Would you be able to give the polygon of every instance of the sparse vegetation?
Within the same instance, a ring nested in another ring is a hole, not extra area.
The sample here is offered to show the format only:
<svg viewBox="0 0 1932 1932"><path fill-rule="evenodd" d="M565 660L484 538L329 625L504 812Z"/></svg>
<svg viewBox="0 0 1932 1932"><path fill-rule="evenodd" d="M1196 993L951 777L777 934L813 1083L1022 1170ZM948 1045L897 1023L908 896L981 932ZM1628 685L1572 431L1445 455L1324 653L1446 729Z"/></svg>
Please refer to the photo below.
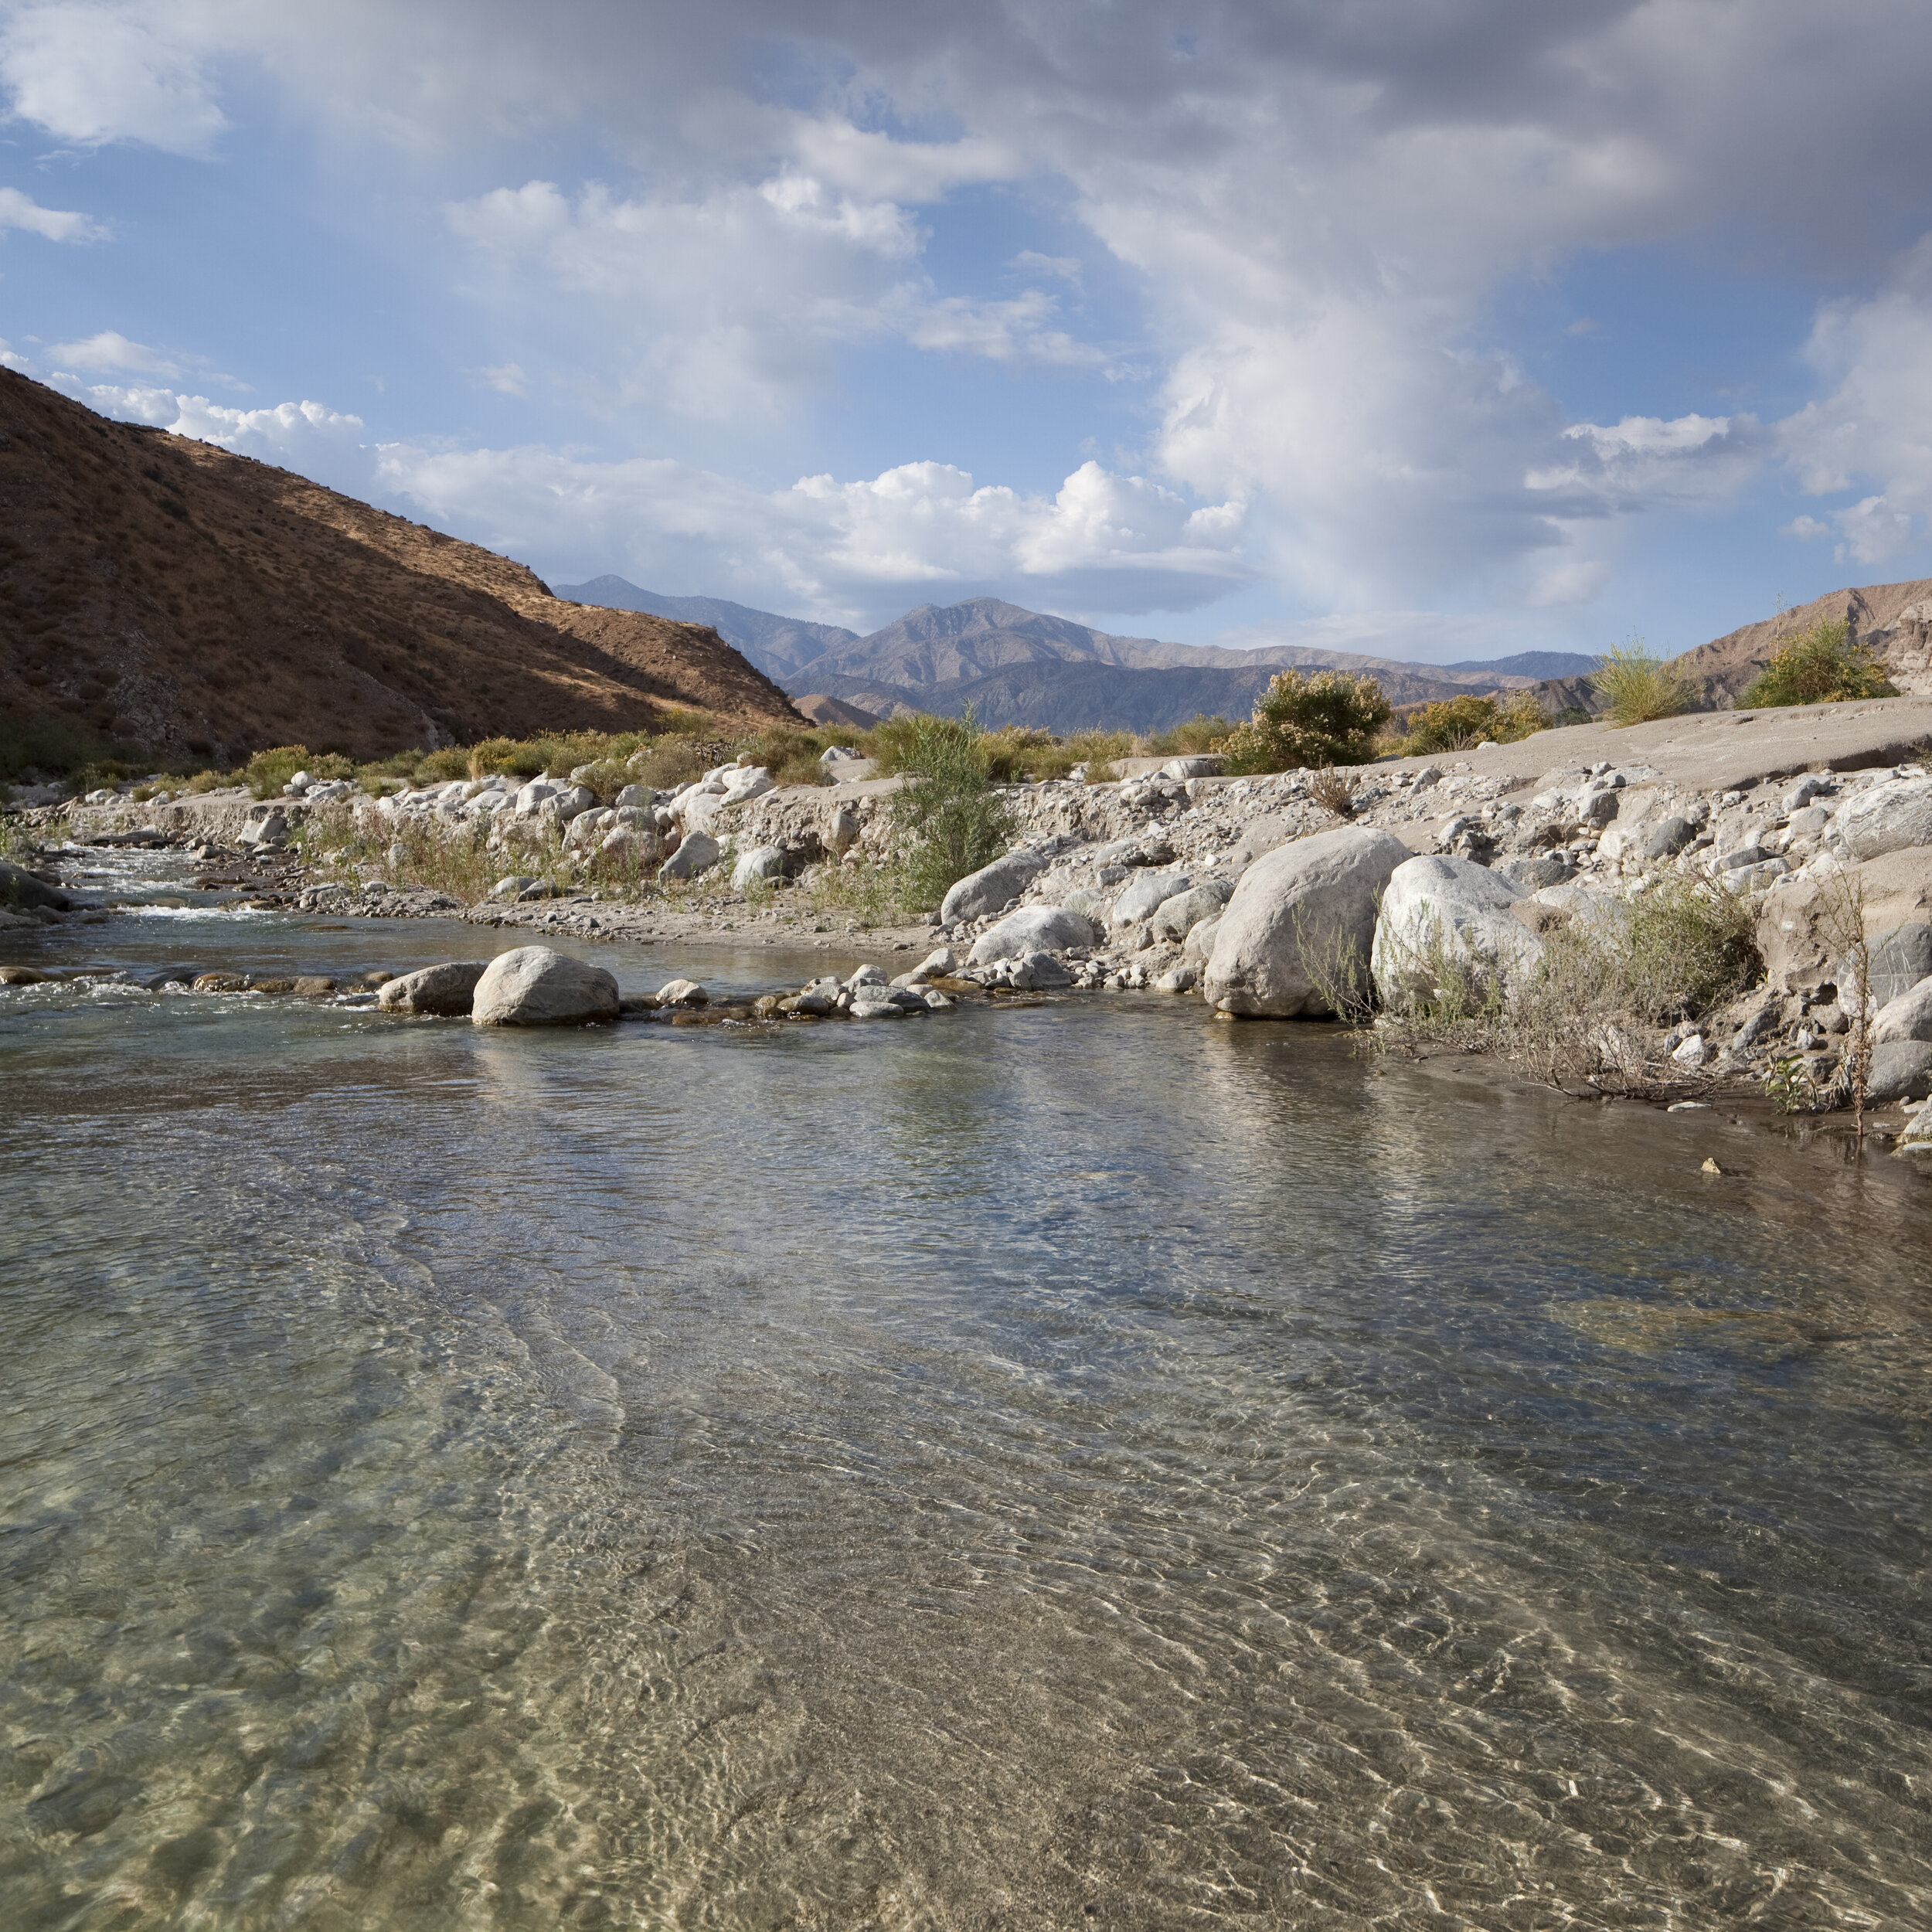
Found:
<svg viewBox="0 0 1932 1932"><path fill-rule="evenodd" d="M1374 756L1374 737L1391 716L1391 703L1374 679L1322 670L1309 677L1291 668L1278 674L1256 705L1250 723L1233 729L1223 747L1230 774L1256 774L1308 767L1367 764Z"/></svg>
<svg viewBox="0 0 1932 1932"><path fill-rule="evenodd" d="M1548 728L1550 722L1532 692L1520 691L1510 695L1467 696L1423 704L1407 713L1401 721L1403 733L1393 748L1406 757L1468 749L1485 741L1512 743Z"/></svg>
<svg viewBox="0 0 1932 1932"><path fill-rule="evenodd" d="M893 801L893 823L902 897L913 910L935 910L951 885L1000 855L1011 838L1013 822L1009 808L994 789L987 747L969 713L961 721L923 716L891 722L909 728L896 736L896 762L912 781Z"/></svg>
<svg viewBox="0 0 1932 1932"><path fill-rule="evenodd" d="M1168 757L1219 752L1236 727L1224 716L1199 713L1192 719L1151 735L1144 740L1146 753Z"/></svg>
<svg viewBox="0 0 1932 1932"><path fill-rule="evenodd" d="M1352 818L1355 809L1354 798L1346 781L1331 767L1321 770L1311 784L1310 795L1313 802L1338 818L1345 821Z"/></svg>
<svg viewBox="0 0 1932 1932"><path fill-rule="evenodd" d="M1593 688L1606 704L1611 724L1625 727L1681 714L1692 707L1696 694L1692 684L1668 662L1645 651L1641 638L1625 646L1607 650L1599 668L1590 677Z"/></svg>
<svg viewBox="0 0 1932 1932"><path fill-rule="evenodd" d="M1847 621L1823 621L1791 641L1777 653L1735 701L1738 709L1771 708L1897 696L1897 690L1886 679L1883 665L1872 651L1852 641Z"/></svg>

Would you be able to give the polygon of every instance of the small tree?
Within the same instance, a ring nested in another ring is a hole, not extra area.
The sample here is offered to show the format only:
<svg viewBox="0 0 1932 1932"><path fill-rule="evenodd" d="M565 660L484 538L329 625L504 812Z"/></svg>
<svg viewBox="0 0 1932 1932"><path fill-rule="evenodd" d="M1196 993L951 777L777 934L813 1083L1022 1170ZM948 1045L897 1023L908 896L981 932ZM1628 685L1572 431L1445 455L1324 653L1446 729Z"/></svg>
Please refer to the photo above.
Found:
<svg viewBox="0 0 1932 1932"><path fill-rule="evenodd" d="M1736 701L1739 709L1769 708L1897 696L1896 689L1886 679L1883 665L1872 652L1852 639L1848 621L1821 621L1777 651Z"/></svg>
<svg viewBox="0 0 1932 1932"><path fill-rule="evenodd" d="M1229 774L1253 774L1301 768L1366 764L1374 757L1374 736L1391 716L1392 705L1376 680L1366 675L1351 677L1332 671L1318 672L1311 677L1291 668L1278 674L1256 704L1250 721L1230 732L1223 749Z"/></svg>

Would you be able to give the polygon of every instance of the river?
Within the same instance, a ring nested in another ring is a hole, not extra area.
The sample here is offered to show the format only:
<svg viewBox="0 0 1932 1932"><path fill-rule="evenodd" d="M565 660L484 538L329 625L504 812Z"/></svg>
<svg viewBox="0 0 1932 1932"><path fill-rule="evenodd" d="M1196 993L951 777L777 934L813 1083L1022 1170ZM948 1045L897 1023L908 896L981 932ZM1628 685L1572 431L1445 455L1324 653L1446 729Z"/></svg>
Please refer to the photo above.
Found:
<svg viewBox="0 0 1932 1932"><path fill-rule="evenodd" d="M1196 1002L1123 995L882 1024L502 1032L263 997L160 995L104 976L172 964L335 973L484 954L526 936L427 924L349 927L226 910L144 855L110 868L155 903L5 946L0 957L100 975L0 992L0 1250L5 1285L0 1923L10 1928L1083 1927L1670 1928L1932 1923L1932 1600L1927 1586L1932 1196L1898 1163L1704 1114L1671 1116L1366 1066L1329 1029L1215 1023ZM861 960L842 944L805 954L597 949L631 992L680 972L759 990Z"/></svg>

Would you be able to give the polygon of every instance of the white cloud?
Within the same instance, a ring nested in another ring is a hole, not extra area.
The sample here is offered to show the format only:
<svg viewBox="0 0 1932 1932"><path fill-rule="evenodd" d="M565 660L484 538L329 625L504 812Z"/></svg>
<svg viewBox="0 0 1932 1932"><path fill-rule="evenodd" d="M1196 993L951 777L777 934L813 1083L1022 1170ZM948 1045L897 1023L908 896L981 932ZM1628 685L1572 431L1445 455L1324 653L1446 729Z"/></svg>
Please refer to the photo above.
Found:
<svg viewBox="0 0 1932 1932"><path fill-rule="evenodd" d="M1828 536L1832 534L1831 526L1807 515L1801 515L1786 525L1781 527L1780 534L1801 540L1808 540Z"/></svg>
<svg viewBox="0 0 1932 1932"><path fill-rule="evenodd" d="M480 366L464 372L481 386L519 399L528 396L528 378L519 363L512 362L502 365Z"/></svg>
<svg viewBox="0 0 1932 1932"><path fill-rule="evenodd" d="M179 373L178 365L156 350L112 330L101 332L84 340L53 345L46 353L56 366L90 372L120 371L172 376Z"/></svg>
<svg viewBox="0 0 1932 1932"><path fill-rule="evenodd" d="M227 124L206 77L193 8L175 9L173 18L138 5L90 5L53 0L53 3L15 7L0 29L0 80L12 91L14 113L66 141L89 146L124 139L191 156L206 154Z"/></svg>
<svg viewBox="0 0 1932 1932"><path fill-rule="evenodd" d="M107 230L84 213L45 209L16 188L0 187L0 229L15 229L32 233L58 243L87 242L104 239Z"/></svg>

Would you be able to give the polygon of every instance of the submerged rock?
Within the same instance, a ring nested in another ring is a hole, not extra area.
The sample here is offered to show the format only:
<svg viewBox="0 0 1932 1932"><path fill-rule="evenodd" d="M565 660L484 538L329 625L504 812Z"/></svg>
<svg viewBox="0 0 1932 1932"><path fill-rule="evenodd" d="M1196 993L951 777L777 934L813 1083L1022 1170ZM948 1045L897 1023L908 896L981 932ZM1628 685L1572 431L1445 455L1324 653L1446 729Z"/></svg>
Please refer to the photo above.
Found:
<svg viewBox="0 0 1932 1932"><path fill-rule="evenodd" d="M0 905L11 904L28 908L43 907L59 912L71 910L72 902L65 893L10 861L0 859Z"/></svg>
<svg viewBox="0 0 1932 1932"><path fill-rule="evenodd" d="M621 1005L617 981L608 972L541 946L519 947L498 956L485 969L474 987L471 1016L477 1026L579 1025L616 1020Z"/></svg>

